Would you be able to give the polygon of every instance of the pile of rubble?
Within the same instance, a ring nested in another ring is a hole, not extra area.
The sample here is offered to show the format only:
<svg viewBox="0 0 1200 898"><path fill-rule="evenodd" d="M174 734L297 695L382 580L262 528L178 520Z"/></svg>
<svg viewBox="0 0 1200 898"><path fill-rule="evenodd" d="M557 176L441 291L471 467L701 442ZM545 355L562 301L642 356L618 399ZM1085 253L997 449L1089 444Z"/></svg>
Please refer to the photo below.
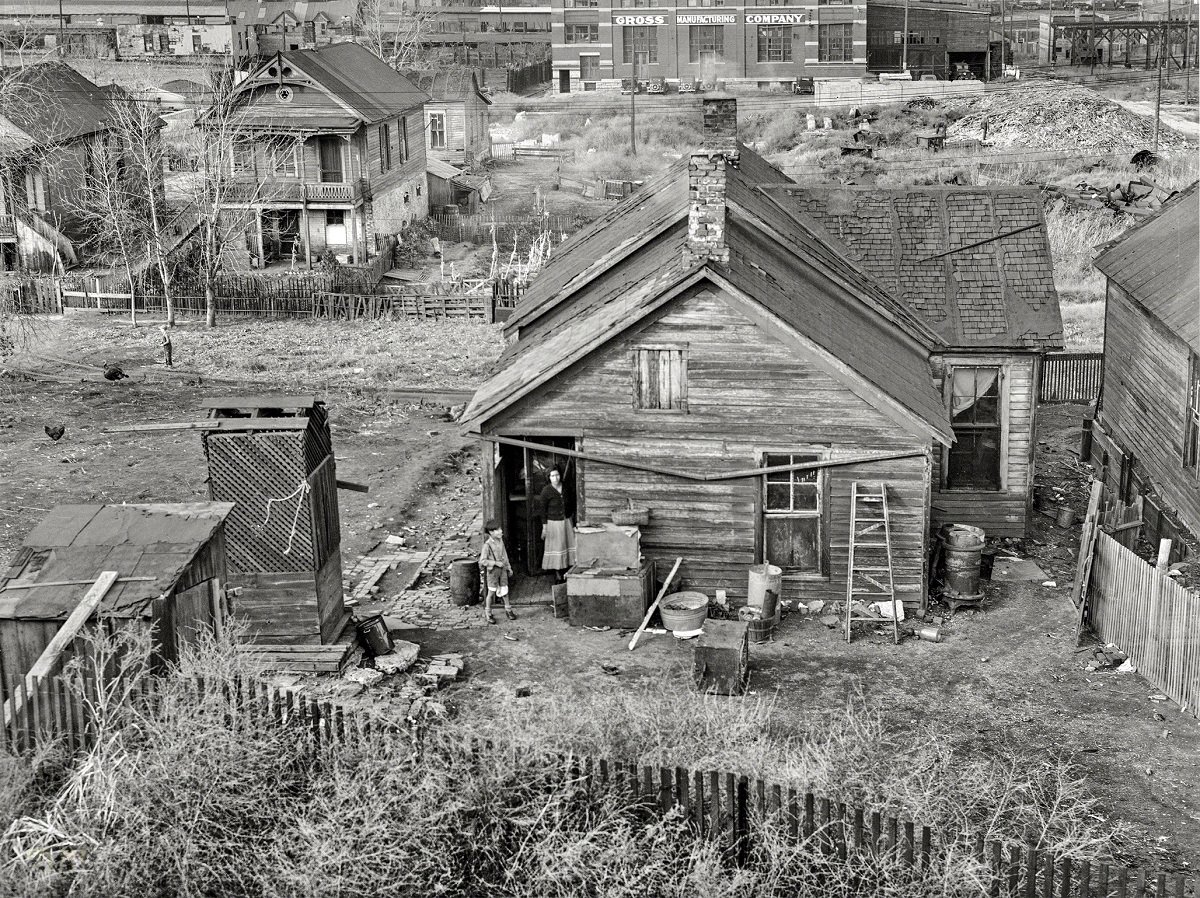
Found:
<svg viewBox="0 0 1200 898"><path fill-rule="evenodd" d="M1093 647L1090 657L1085 659L1085 668L1090 672L1115 668L1127 672L1132 672L1133 668L1126 654L1113 644Z"/></svg>
<svg viewBox="0 0 1200 898"><path fill-rule="evenodd" d="M1075 208L1098 209L1107 208L1121 214L1143 217L1151 215L1176 193L1162 188L1146 177L1142 177L1107 187L1093 185L1087 182L1081 182L1073 188L1051 187L1046 188L1063 199L1066 204Z"/></svg>
<svg viewBox="0 0 1200 898"><path fill-rule="evenodd" d="M1128 110L1087 88L1048 84L1020 90L1004 90L969 98L947 98L942 101L944 108L966 113L953 124L955 137L977 139L997 148L1017 147L1024 150L1069 149L1079 152L1129 154L1153 144L1153 120ZM1187 138L1164 125L1160 130L1159 145L1163 151L1188 148Z"/></svg>
<svg viewBox="0 0 1200 898"><path fill-rule="evenodd" d="M436 699L437 693L458 680L465 668L464 656L459 653L443 653L427 659L420 658L420 648L417 644L396 639L391 652L376 656L368 662L368 666L355 667L347 672L337 690L339 699L347 699L388 686L394 695L388 697L402 707L407 706L406 717L417 719L431 715L444 717L447 713L447 707Z"/></svg>

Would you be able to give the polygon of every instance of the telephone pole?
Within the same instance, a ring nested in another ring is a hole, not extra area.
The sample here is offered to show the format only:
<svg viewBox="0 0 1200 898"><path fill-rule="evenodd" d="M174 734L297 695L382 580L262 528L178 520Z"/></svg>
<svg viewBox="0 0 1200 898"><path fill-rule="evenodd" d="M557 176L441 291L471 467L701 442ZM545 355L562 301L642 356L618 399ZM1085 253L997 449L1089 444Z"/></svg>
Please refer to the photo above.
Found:
<svg viewBox="0 0 1200 898"><path fill-rule="evenodd" d="M631 99L630 114L630 150L631 156L637 156L635 126L636 114L637 78L637 43L635 41L631 57L632 63L630 85L631 89L630 94Z"/></svg>
<svg viewBox="0 0 1200 898"><path fill-rule="evenodd" d="M1153 136L1153 151L1157 154L1159 147L1159 140L1161 120L1161 105L1163 82L1163 58L1169 51L1168 33L1171 19L1171 0L1167 0L1166 22L1162 24L1162 36L1158 61L1157 84L1155 107L1155 116Z"/></svg>
<svg viewBox="0 0 1200 898"><path fill-rule="evenodd" d="M904 7L903 30L902 53L902 65L901 72L908 72L907 58L907 54L909 38L909 0L905 0Z"/></svg>

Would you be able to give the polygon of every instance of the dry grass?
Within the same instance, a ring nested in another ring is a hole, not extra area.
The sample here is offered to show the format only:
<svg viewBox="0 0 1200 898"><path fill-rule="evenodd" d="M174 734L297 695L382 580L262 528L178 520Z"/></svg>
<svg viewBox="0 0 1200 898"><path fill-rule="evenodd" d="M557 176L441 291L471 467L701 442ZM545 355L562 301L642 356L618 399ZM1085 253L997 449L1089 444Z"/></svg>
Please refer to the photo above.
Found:
<svg viewBox="0 0 1200 898"><path fill-rule="evenodd" d="M967 823L992 836L1035 843L1068 856L1099 858L1110 832L1090 820L1093 803L1067 764L1032 767L1014 757L970 755L929 734L894 740L858 705L803 732L784 731L774 722L770 702L714 700L677 692L494 705L491 717L418 725L408 733L378 734L354 745L315 746L308 727L238 727L239 707L215 688L200 698L178 677L161 680L153 703L123 701L119 694L143 676L144 643L117 640L102 651L125 666L126 678L99 704L100 738L95 749L66 773L53 800L30 803L0 841L0 890L26 896L200 895L275 896L474 895L567 898L578 896L764 897L978 895L982 870L963 850L951 845L919 878L903 872L894 859L835 861L822 855L815 840L789 840L782 825L757 826L748 865L734 866L718 844L698 838L679 816L645 813L619 794L567 777L558 754L571 747L673 764L718 764L753 774L771 770L787 783L810 783L857 802L870 794L939 826ZM231 649L218 645L185 662L215 685L241 668ZM470 736L493 740L486 756L475 752Z"/></svg>
<svg viewBox="0 0 1200 898"><path fill-rule="evenodd" d="M362 386L391 388L426 387L469 389L480 382L502 349L499 327L470 322L401 321L237 320L228 317L213 331L204 327L202 320L186 320L172 332L176 368L209 377L242 379L268 385L286 385L325 390L344 390ZM77 316L47 324L32 351L64 356L73 361L97 364L110 360L126 367L161 364L157 327L133 327L120 320L97 321Z"/></svg>

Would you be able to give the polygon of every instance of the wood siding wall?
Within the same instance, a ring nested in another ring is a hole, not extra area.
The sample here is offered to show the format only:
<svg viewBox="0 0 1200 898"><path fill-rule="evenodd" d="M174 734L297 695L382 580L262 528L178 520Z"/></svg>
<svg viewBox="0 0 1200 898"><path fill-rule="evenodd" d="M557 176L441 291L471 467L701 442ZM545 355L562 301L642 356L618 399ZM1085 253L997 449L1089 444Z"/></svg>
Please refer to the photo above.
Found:
<svg viewBox="0 0 1200 898"><path fill-rule="evenodd" d="M1127 454L1133 455L1134 474L1144 492L1152 489L1192 532L1200 536L1200 482L1194 470L1183 469L1183 441L1187 397L1188 349L1186 343L1151 316L1120 287L1110 281L1108 288L1105 324L1105 368L1098 420ZM1109 464L1107 484L1119 493L1120 466Z"/></svg>
<svg viewBox="0 0 1200 898"><path fill-rule="evenodd" d="M490 138L488 128L488 106L477 94L471 93L465 100L433 101L425 105L425 133L423 137L429 156L456 165L472 167L490 156ZM442 148L429 147L429 115L439 112L445 116L446 128L446 146Z"/></svg>
<svg viewBox="0 0 1200 898"><path fill-rule="evenodd" d="M935 451L933 478L934 489L932 514L935 524L956 523L980 527L990 536L1024 536L1031 505L1034 473L1033 452L1035 445L1037 381L1037 356L1029 354L963 355L947 354L933 358L935 383L949 402L949 371L956 366L1001 367L1001 418L1002 422L1001 487L1000 491L943 490L946 450Z"/></svg>
<svg viewBox="0 0 1200 898"><path fill-rule="evenodd" d="M666 306L649 323L608 344L484 427L483 433L513 436L536 434L574 435L583 452L701 473L726 472L758 466L762 451L795 451L826 446L832 456L864 452L912 450L920 454L915 458L826 469L824 542L828 548L827 576L787 576L784 591L788 598L839 598L845 594L850 483L857 478L888 482L898 595L912 604L923 600L929 474L928 438L906 432L825 372L805 362L729 306L716 288L697 288ZM676 556L684 556L681 585L709 591L724 587L735 601L746 597L748 566L760 560L761 479L755 478L701 483L580 460L579 517L601 522L630 498L653 509L650 523L642 529L642 550L666 571ZM643 344L686 346L688 358L687 412L639 411L633 407L632 349ZM485 466L485 503L497 500L491 467Z"/></svg>

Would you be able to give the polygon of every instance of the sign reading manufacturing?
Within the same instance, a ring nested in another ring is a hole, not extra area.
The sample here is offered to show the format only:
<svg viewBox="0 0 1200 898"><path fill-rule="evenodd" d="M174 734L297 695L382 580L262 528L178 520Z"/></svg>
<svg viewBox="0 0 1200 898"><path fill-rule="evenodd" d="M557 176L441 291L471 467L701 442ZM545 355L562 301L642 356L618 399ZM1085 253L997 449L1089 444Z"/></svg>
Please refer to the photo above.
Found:
<svg viewBox="0 0 1200 898"><path fill-rule="evenodd" d="M727 24L737 24L737 15L734 13L704 13L702 14L677 14L677 24L684 25Z"/></svg>

